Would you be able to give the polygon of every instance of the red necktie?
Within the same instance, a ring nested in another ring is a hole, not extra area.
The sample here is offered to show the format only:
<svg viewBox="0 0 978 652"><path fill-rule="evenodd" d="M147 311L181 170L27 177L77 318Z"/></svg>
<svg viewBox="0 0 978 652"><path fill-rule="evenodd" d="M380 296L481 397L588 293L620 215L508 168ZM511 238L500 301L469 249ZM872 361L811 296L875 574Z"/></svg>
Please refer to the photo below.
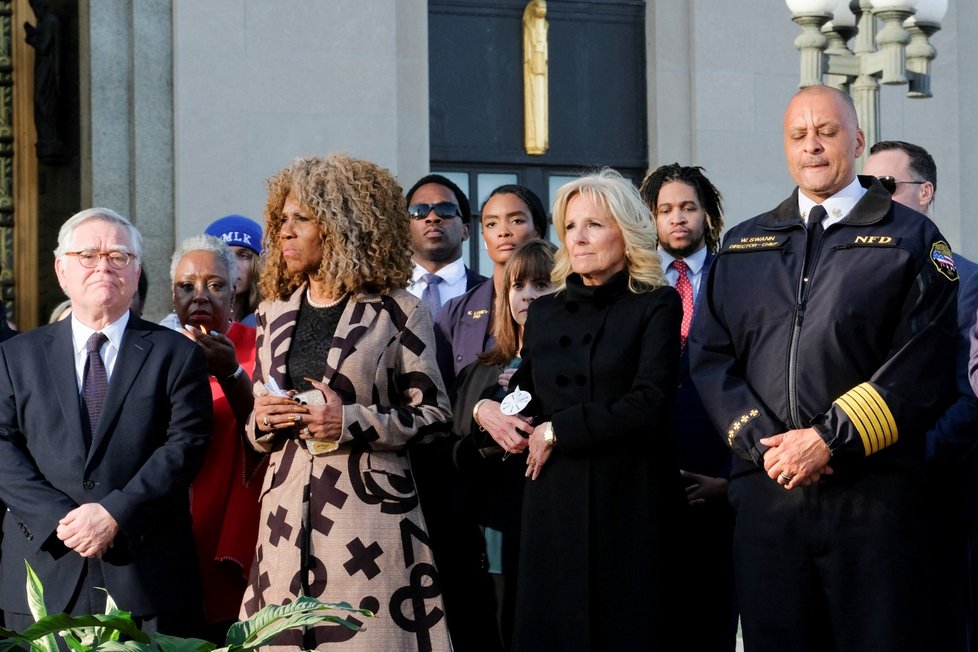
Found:
<svg viewBox="0 0 978 652"><path fill-rule="evenodd" d="M693 314L693 289L688 274L688 266L683 260L675 260L672 264L673 269L677 272L678 276L675 287L681 297L683 310L683 317L681 325L681 344L684 349L688 336Z"/></svg>

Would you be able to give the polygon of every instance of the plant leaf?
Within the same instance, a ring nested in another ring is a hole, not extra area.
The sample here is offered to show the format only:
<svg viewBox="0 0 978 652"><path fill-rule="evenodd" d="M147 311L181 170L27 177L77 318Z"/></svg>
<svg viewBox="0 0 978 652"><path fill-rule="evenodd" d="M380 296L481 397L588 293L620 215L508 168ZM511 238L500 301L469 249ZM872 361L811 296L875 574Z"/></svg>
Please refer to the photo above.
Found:
<svg viewBox="0 0 978 652"><path fill-rule="evenodd" d="M137 641L129 640L122 642L114 640L110 640L100 644L91 652L155 652L159 649L151 643L142 643Z"/></svg>
<svg viewBox="0 0 978 652"><path fill-rule="evenodd" d="M287 605L267 605L247 619L231 626L226 641L232 649L239 647L248 650L263 645L283 631L294 627L329 622L343 625L351 629L358 630L359 626L346 620L344 616L327 613L336 611L356 614L366 617L373 617L372 611L362 609L355 609L347 602L333 603L325 603L307 596L302 596Z"/></svg>
<svg viewBox="0 0 978 652"><path fill-rule="evenodd" d="M211 642L194 638L184 638L166 635L157 633L152 636L153 642L161 652L211 652L216 646Z"/></svg>
<svg viewBox="0 0 978 652"><path fill-rule="evenodd" d="M129 615L119 616L100 614L91 615L71 616L61 613L46 616L27 628L21 633L24 638L33 641L50 634L64 630L91 627L102 627L117 630L128 637L140 642L149 643L149 637L136 626ZM54 652L58 649L55 645Z"/></svg>
<svg viewBox="0 0 978 652"><path fill-rule="evenodd" d="M31 650L31 641L25 638L18 632L0 627L0 652L5 652L8 650Z"/></svg>
<svg viewBox="0 0 978 652"><path fill-rule="evenodd" d="M48 615L44 601L43 585L31 566L25 558L26 573L27 579L26 584L29 608L34 618L37 622ZM25 634L25 638L33 641L32 649L41 652L58 652L57 643L52 631L48 634L35 637L30 637Z"/></svg>

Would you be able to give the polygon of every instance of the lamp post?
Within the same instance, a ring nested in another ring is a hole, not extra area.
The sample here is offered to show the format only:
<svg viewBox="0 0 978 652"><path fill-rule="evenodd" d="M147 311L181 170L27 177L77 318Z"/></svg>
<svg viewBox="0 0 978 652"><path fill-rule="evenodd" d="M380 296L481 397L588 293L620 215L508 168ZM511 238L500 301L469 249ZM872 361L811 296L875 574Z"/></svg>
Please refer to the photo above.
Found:
<svg viewBox="0 0 978 652"><path fill-rule="evenodd" d="M908 84L907 96L913 98L930 97L930 65L937 52L930 43L930 36L940 29L940 23L947 9L947 0L785 0L794 21L803 29L794 43L800 54L800 87L825 84L846 92L852 96L860 125L866 138L865 158L870 147L879 140L879 84ZM877 30L877 19L883 26Z"/></svg>

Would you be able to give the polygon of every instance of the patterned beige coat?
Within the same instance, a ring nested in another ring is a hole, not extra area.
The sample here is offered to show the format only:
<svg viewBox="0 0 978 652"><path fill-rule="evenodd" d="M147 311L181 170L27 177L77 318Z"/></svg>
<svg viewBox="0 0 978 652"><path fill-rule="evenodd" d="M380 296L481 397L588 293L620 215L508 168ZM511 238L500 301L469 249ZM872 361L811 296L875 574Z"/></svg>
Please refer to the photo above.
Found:
<svg viewBox="0 0 978 652"><path fill-rule="evenodd" d="M343 401L343 429L338 450L313 457L303 442L283 433L263 434L256 430L253 416L247 430L255 448L272 453L261 496L261 519L256 558L241 614L251 616L263 605L288 603L303 591L302 547L309 546L305 577L309 595L328 602L346 601L377 614L363 622L365 629L358 633L337 625L315 627L311 632L316 646L345 641L344 650L451 650L438 578L404 445L444 433L451 410L436 363L432 320L426 306L406 291L398 290L389 295L365 295L348 301L327 354L325 380ZM264 301L257 311L257 348L256 380L274 378L280 387L288 387L286 361L305 287L300 288L286 301ZM302 646L302 635L297 630L276 641L287 646ZM256 382L256 394L265 390Z"/></svg>

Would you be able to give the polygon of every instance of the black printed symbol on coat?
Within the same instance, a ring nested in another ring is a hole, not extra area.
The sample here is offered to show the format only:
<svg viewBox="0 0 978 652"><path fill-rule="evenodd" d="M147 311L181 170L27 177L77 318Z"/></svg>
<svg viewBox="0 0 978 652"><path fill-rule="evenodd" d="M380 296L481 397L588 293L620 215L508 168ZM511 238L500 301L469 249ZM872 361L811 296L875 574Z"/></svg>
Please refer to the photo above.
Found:
<svg viewBox="0 0 978 652"><path fill-rule="evenodd" d="M439 597L441 592L436 570L431 564L419 563L412 568L410 576L410 584L395 591L390 600L391 618L398 626L407 631L415 633L419 652L430 652L432 648L429 630L443 618L444 613L437 605L428 612L425 600ZM404 614L405 603L410 605L410 614Z"/></svg>
<svg viewBox="0 0 978 652"><path fill-rule="evenodd" d="M273 546L277 546L281 539L289 540L291 536L293 528L287 521L288 511L286 508L280 505L274 513L269 513L266 523L269 530L269 543Z"/></svg>
<svg viewBox="0 0 978 652"><path fill-rule="evenodd" d="M299 570L294 575L290 583L290 592L294 595L301 595L305 594L311 597L318 598L324 594L326 589L328 576L326 566L321 560L314 556L310 556L308 563L309 567L308 571ZM308 592L304 591L302 586L303 574L305 571L308 582Z"/></svg>
<svg viewBox="0 0 978 652"><path fill-rule="evenodd" d="M365 546L359 537L347 543L347 547L352 557L346 562L343 565L350 577L361 570L369 580L381 572L380 567L376 564L375 560L383 554L382 548L376 541L369 546Z"/></svg>

